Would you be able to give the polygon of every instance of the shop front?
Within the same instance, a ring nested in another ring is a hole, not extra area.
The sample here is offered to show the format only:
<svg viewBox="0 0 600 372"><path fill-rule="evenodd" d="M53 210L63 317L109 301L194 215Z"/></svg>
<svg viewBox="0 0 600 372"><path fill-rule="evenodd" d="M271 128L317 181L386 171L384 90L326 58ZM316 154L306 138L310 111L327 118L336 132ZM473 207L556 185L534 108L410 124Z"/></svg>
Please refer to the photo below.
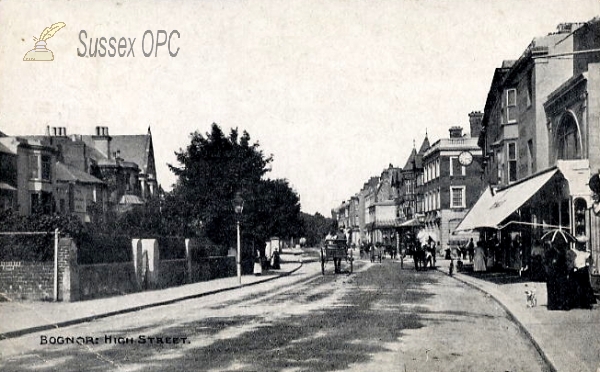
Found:
<svg viewBox="0 0 600 372"><path fill-rule="evenodd" d="M478 231L486 253L487 269L515 270L533 277L543 278L542 258L544 253L543 235L552 230L563 230L576 236L578 248L584 250L591 250L593 255L598 256L598 219L591 209L591 192L587 186L590 174L589 166L586 160L574 161L558 161L555 166L498 190L486 189L477 202L456 228L454 234L469 231ZM593 265L592 272L597 272L597 265Z"/></svg>

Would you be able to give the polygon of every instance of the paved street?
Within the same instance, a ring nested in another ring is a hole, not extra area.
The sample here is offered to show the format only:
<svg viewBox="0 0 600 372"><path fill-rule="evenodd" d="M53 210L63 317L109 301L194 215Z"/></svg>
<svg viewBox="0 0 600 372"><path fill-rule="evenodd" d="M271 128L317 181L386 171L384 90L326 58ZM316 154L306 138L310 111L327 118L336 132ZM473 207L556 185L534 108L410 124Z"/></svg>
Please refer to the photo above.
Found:
<svg viewBox="0 0 600 372"><path fill-rule="evenodd" d="M195 370L214 371L232 370L323 371L339 370L432 371L543 371L545 366L538 353L501 307L489 297L437 271L416 272L408 265L401 271L399 262L384 260L382 264L358 262L353 275L333 275L331 270L323 277L318 263L309 263L296 273L272 282L95 321L61 329L33 334L0 342L3 358L0 365L2 370L70 371L81 370L165 371ZM60 342L60 337L74 337L75 344L40 344L43 340Z"/></svg>

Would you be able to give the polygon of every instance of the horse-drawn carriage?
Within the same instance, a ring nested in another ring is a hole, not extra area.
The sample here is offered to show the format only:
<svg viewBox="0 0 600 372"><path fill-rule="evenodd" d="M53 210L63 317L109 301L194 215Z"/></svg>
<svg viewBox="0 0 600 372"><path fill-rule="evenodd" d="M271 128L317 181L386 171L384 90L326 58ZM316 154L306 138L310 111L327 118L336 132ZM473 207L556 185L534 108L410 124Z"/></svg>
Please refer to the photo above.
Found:
<svg viewBox="0 0 600 372"><path fill-rule="evenodd" d="M333 261L334 265L334 269L335 273L341 273L341 263L342 259L349 263L350 267L349 273L352 273L353 269L353 257L352 250L350 250L345 239L326 239L323 246L321 248L321 262L322 274L325 275L325 266L326 262Z"/></svg>

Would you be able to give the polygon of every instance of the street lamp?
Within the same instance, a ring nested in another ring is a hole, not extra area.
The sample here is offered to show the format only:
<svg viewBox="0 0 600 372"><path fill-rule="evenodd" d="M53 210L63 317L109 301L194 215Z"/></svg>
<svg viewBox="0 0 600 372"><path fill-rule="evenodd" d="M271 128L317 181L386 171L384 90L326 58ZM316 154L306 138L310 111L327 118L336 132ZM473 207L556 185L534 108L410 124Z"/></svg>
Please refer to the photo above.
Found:
<svg viewBox="0 0 600 372"><path fill-rule="evenodd" d="M236 259L237 271L238 283L241 287L241 250L240 227L240 220L242 215L244 202L240 192L237 192L235 197L233 201L234 208L236 216L237 230L237 252Z"/></svg>

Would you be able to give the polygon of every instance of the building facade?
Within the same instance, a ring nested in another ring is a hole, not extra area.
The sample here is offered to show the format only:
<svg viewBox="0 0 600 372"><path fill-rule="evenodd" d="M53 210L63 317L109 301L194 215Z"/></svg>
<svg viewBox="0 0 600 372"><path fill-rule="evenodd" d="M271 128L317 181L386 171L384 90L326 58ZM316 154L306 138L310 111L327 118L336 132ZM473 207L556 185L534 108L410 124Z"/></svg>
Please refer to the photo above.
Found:
<svg viewBox="0 0 600 372"><path fill-rule="evenodd" d="M564 229L576 236L579 248L591 250L597 261L599 248L598 220L593 208L593 195L587 184L593 171L598 169L600 132L598 84L600 55L598 51L600 40L598 18L584 24L560 24L554 33L534 39L519 59L513 62L505 62L494 74L485 107L482 130L478 143L483 150L485 180L489 187L456 230L479 229L484 239L491 238L498 242L493 250L494 266L515 269L540 267L542 236L551 229Z"/></svg>
<svg viewBox="0 0 600 372"><path fill-rule="evenodd" d="M461 127L451 127L449 138L441 139L432 144L423 156L423 212L424 216L422 233L440 243L440 248L452 247L463 244L470 236L455 237L451 234L469 210L474 205L481 193L483 185L482 176L482 150L477 145L478 137L463 136ZM478 112L472 112L469 116L471 128L471 135L478 135L481 124L482 114ZM468 157L471 162L464 166L459 160L461 156Z"/></svg>
<svg viewBox="0 0 600 372"><path fill-rule="evenodd" d="M137 136L108 136L108 127L97 127L95 136L67 135L66 127L47 127L45 135L33 135L13 137L4 135L0 139L0 204L3 209L12 209L23 215L29 215L36 212L69 214L77 216L87 223L91 221L90 213L93 209L102 213L111 208L117 211L127 210L132 205L144 203L145 199L156 196L158 192L152 137L149 129L147 135ZM117 145L117 150L111 153L111 146L113 139ZM124 148L124 154L120 154L120 148Z"/></svg>

